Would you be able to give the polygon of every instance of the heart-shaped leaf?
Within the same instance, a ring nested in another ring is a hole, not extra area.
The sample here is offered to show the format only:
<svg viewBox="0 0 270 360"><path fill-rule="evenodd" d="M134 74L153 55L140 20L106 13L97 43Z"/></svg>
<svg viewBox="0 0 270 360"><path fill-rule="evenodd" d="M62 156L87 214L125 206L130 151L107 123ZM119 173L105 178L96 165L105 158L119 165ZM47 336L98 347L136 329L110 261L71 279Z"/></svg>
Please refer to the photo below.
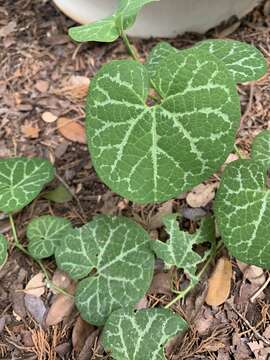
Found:
<svg viewBox="0 0 270 360"><path fill-rule="evenodd" d="M209 40L201 42L195 47L208 51L222 60L227 67L235 82L239 83L256 80L262 77L266 73L267 69L267 63L263 55L257 48L246 43L234 40L220 40L217 39L213 40Z"/></svg>
<svg viewBox="0 0 270 360"><path fill-rule="evenodd" d="M71 224L67 219L62 218L48 215L45 215L38 218L32 220L29 224L27 228L27 235L29 242L28 246L28 250L35 259L41 259L49 257L53 255L57 246L60 246L61 243L68 234L73 231Z"/></svg>
<svg viewBox="0 0 270 360"><path fill-rule="evenodd" d="M152 247L157 256L163 260L169 266L175 266L178 268L182 268L188 275L191 281L195 283L198 280L196 276L197 265L203 261L208 254L208 251L203 258L197 253L193 249L194 246L204 242L213 242L215 238L215 226L213 217L205 218L202 222L200 228L193 234L179 230L179 225L177 221L177 214L171 214L164 216L163 221L170 238L166 243L157 240L152 242Z"/></svg>
<svg viewBox="0 0 270 360"><path fill-rule="evenodd" d="M258 135L255 138L252 145L252 159L263 164L267 171L270 167L270 130L266 131L263 131Z"/></svg>
<svg viewBox="0 0 270 360"><path fill-rule="evenodd" d="M113 358L117 360L140 360L144 359L159 360L166 360L163 346L174 336L186 330L187 326L186 322L179 316L173 313L170 310L155 308L142 310L135 312L131 309L122 309L112 313L105 325L102 336L102 343L105 349L112 354Z"/></svg>
<svg viewBox="0 0 270 360"><path fill-rule="evenodd" d="M44 159L34 158L30 159L21 157L22 158L12 158L0 160L0 211L7 213L13 212L22 208L31 202L40 192L45 184L51 181L54 176L54 170L50 162Z"/></svg>
<svg viewBox="0 0 270 360"><path fill-rule="evenodd" d="M230 253L238 259L246 263L251 264L270 269L270 244L268 235L270 232L270 191L266 186L266 171L264 165L253 160L238 160L227 165L223 174L221 184L214 205L214 209L217 221L222 238Z"/></svg>
<svg viewBox="0 0 270 360"><path fill-rule="evenodd" d="M133 201L140 203L163 201L170 199L202 182L222 165L232 148L236 129L240 117L239 100L234 83L231 79L223 63L214 56L204 52L191 50L171 56L166 63L162 62L154 79L159 93L164 98L160 103L150 108L146 103L149 86L148 74L144 66L134 61L115 61L103 67L92 82L87 102L87 127L88 143L95 168L100 177L112 190Z"/></svg>
<svg viewBox="0 0 270 360"><path fill-rule="evenodd" d="M42 197L48 200L58 203L64 203L69 201L72 200L73 197L70 191L68 191L66 187L63 185L61 184L53 190L43 193Z"/></svg>
<svg viewBox="0 0 270 360"><path fill-rule="evenodd" d="M79 284L76 291L76 304L83 318L92 324L99 325L103 325L111 312L121 307L128 305L134 305L138 302L148 289L152 280L154 264L154 256L150 248L150 238L144 229L129 219L121 217L98 216L92 221L81 228L75 229L73 234L65 238L61 245L56 251L56 260L59 267L68 273L73 278L77 280L84 278Z"/></svg>
<svg viewBox="0 0 270 360"><path fill-rule="evenodd" d="M69 29L69 34L72 39L79 42L93 41L104 42L112 42L118 38L121 34L123 30L127 29L133 25L136 19L137 14L144 5L151 2L160 0L119 0L117 9L113 15L99 21L92 23Z"/></svg>
<svg viewBox="0 0 270 360"><path fill-rule="evenodd" d="M0 235L0 270L5 263L7 259L8 253L8 243L5 237L1 234Z"/></svg>

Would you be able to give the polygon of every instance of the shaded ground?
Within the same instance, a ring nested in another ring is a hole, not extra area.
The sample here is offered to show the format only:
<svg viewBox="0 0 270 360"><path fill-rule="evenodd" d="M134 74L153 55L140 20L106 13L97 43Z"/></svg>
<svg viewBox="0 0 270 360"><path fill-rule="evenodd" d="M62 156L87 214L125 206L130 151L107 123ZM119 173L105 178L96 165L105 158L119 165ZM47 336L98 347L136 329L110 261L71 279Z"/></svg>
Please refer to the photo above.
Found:
<svg viewBox="0 0 270 360"><path fill-rule="evenodd" d="M160 210L158 206L139 206L131 204L112 193L97 178L91 164L86 145L66 140L57 129L57 122L45 122L42 118L46 111L58 117L65 117L84 125L84 109L85 87L74 87L70 78L81 76L91 78L102 65L111 59L127 57L126 51L120 41L108 45L76 45L67 36L67 30L73 23L57 11L49 1L22 1L1 0L0 8L0 158L12 156L39 156L48 158L55 164L59 177L49 187L53 188L60 182L65 183L77 196L65 204L56 204L40 198L15 217L20 239L25 240L25 226L33 215L46 214L62 215L72 220L74 225L80 225L100 212L114 214L123 213L133 217L151 231L153 237L162 232L159 217L154 215ZM183 339L177 339L168 349L169 359L214 359L223 360L268 359L270 352L270 329L269 290L267 286L251 303L250 299L267 280L268 274L245 278L237 263L233 263L233 284L230 299L225 305L215 308L204 305L205 281L183 302L175 306L174 310L183 314L192 327ZM89 327L85 333L90 336L75 351L72 347L71 336L77 317L76 311L72 311L63 322L53 327L42 327L26 309L23 290L27 283L39 270L33 262L10 247L9 261L0 272L0 359L103 359L107 358L98 342L98 330ZM241 86L240 90L243 115L236 143L244 153L248 153L252 138L263 129L270 128L269 106L270 100L269 75L258 82ZM231 34L233 27L229 26L209 33L208 38L225 35L255 44L269 58L270 7L266 3L244 19ZM157 282L145 300L148 307L167 304L173 297L166 276ZM170 40L177 48L188 47L203 37L199 35L189 34ZM158 39L134 41L143 59ZM184 195L168 204L171 212L188 209ZM41 300L47 311L55 299L51 291L47 289ZM0 213L0 233L9 234L10 229L7 221ZM55 270L54 261L47 261L46 266L52 275ZM182 281L181 274L175 274L175 286ZM200 211L209 211L211 203ZM191 220L186 226L195 226Z"/></svg>

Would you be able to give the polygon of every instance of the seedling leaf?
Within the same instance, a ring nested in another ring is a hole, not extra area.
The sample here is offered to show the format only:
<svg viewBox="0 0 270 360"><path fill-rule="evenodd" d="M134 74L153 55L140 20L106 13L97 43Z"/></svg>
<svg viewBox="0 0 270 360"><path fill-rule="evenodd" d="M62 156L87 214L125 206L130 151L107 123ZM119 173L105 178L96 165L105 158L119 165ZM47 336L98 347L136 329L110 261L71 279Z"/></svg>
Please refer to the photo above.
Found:
<svg viewBox="0 0 270 360"><path fill-rule="evenodd" d="M253 264L261 267L270 269L270 244L268 235L270 232L270 192L266 185L266 171L264 165L254 160L238 160L227 165L223 174L221 183L214 205L214 209L217 221L222 238L230 253L238 259L248 264Z"/></svg>
<svg viewBox="0 0 270 360"><path fill-rule="evenodd" d="M52 180L54 176L54 170L51 164L45 159L34 158L30 159L22 157L20 158L12 158L0 160L0 211L7 213L13 212L22 208L31 202L40 192L44 185Z"/></svg>
<svg viewBox="0 0 270 360"><path fill-rule="evenodd" d="M92 324L99 325L104 324L107 318L112 311L127 305L135 305L141 298L148 289L152 279L154 264L154 256L150 248L150 238L144 229L132 221L126 218L120 217L97 216L94 220L79 229L75 229L74 233L64 239L63 243L56 251L56 257L57 265L76 280L84 278L78 285L75 298L76 304L83 318Z"/></svg>
<svg viewBox="0 0 270 360"><path fill-rule="evenodd" d="M113 358L117 360L139 360L143 359L162 360L166 359L163 346L174 336L186 330L187 326L186 322L179 316L166 309L153 308L149 309L141 310L135 313L133 309L122 309L114 312L109 318L105 325L103 332L101 341L106 351L111 352Z"/></svg>
<svg viewBox="0 0 270 360"><path fill-rule="evenodd" d="M0 270L5 263L7 259L8 253L8 243L5 237L1 234L0 235Z"/></svg>
<svg viewBox="0 0 270 360"><path fill-rule="evenodd" d="M69 34L72 39L79 42L93 41L104 42L112 42L118 38L121 35L122 31L127 29L133 25L136 19L137 14L144 5L151 2L160 0L119 0L117 9L114 14L96 22L84 25L78 27L74 27L69 29Z"/></svg>
<svg viewBox="0 0 270 360"><path fill-rule="evenodd" d="M61 184L53 190L47 192L42 195L45 199L58 203L64 203L68 201L72 200L72 194L68 191L64 185Z"/></svg>
<svg viewBox="0 0 270 360"><path fill-rule="evenodd" d="M255 138L252 145L252 159L263 164L267 171L270 167L270 130L269 130L261 132L259 135L258 134Z"/></svg>
<svg viewBox="0 0 270 360"><path fill-rule="evenodd" d="M215 226L213 218L211 217L202 220L200 228L193 234L186 232L180 230L176 214L165 215L163 219L166 229L170 237L166 243L157 240L152 242L152 247L157 256L162 259L169 266L175 266L178 268L182 268L188 275L192 282L197 282L196 272L198 264L205 260L205 256L202 257L194 251L193 246L205 242L213 242L215 238ZM209 255L207 251L205 255Z"/></svg>
<svg viewBox="0 0 270 360"><path fill-rule="evenodd" d="M28 250L33 257L37 259L41 259L49 257L53 255L57 246L60 246L61 243L68 234L73 231L73 229L70 222L66 219L59 217L45 215L32 220L29 224L27 228L27 237L29 241Z"/></svg>
<svg viewBox="0 0 270 360"><path fill-rule="evenodd" d="M246 43L234 40L209 40L201 42L195 47L208 51L222 60L227 67L233 78L236 83L240 83L245 82L256 80L262 77L266 73L267 69L267 63L263 55L257 48Z"/></svg>
<svg viewBox="0 0 270 360"><path fill-rule="evenodd" d="M162 103L149 108L146 103L149 86L149 78L144 66L134 61L115 61L103 67L92 82L87 102L87 130L88 142L94 165L99 176L112 190L133 201L140 203L163 201L170 199L202 182L222 165L233 146L233 140L240 116L239 100L234 83L231 79L223 63L213 56L201 51L186 50L185 52L170 56L167 62L162 62L156 74L155 82L159 93L163 98Z"/></svg>

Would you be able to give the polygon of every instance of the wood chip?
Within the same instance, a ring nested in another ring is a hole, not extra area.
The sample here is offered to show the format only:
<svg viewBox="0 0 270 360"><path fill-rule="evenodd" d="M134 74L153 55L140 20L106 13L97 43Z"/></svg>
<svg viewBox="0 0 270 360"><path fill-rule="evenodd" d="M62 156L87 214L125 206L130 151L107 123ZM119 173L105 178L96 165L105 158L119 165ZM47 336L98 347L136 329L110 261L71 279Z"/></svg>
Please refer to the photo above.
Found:
<svg viewBox="0 0 270 360"><path fill-rule="evenodd" d="M47 111L45 112L41 115L42 120L47 123L52 123L56 121L58 117L52 113Z"/></svg>
<svg viewBox="0 0 270 360"><path fill-rule="evenodd" d="M205 301L208 305L214 306L218 306L224 303L227 299L230 293L232 273L232 266L231 261L227 258L223 257L218 260L215 269L208 282L208 290L207 295Z"/></svg>
<svg viewBox="0 0 270 360"><path fill-rule="evenodd" d="M74 120L68 118L62 117L60 118L59 118L57 122L57 126L58 130L62 136L71 141L80 143L81 144L86 144L86 138L85 129L81 124Z"/></svg>

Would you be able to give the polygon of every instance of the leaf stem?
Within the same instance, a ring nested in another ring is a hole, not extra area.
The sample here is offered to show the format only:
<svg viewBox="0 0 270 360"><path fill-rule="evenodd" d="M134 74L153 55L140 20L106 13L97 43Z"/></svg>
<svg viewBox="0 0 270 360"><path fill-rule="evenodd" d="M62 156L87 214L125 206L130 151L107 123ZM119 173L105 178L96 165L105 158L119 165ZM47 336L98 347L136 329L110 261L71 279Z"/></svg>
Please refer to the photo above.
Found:
<svg viewBox="0 0 270 360"><path fill-rule="evenodd" d="M221 241L217 244L219 245L214 244L210 255L208 259L201 270L198 274L197 276L199 280L200 280L203 275L212 261L215 257L217 253L221 248L223 246L223 242ZM182 291L178 292L178 295L169 303L163 308L167 309L169 308L175 303L183 298L195 287L196 283L195 283L191 281L188 287Z"/></svg>
<svg viewBox="0 0 270 360"><path fill-rule="evenodd" d="M141 62L140 61L139 56L136 49L135 48L130 42L128 37L124 31L122 31L121 36L126 47L128 51L135 61Z"/></svg>
<svg viewBox="0 0 270 360"><path fill-rule="evenodd" d="M32 257L31 255L24 247L19 241L17 234L16 228L12 214L8 214L12 232L15 243L15 247L22 251L23 253L32 259L38 264L42 271L46 279L48 285L53 288L57 291L71 297L74 297L63 289L58 287L52 283L52 282L48 273L48 272L41 261Z"/></svg>

